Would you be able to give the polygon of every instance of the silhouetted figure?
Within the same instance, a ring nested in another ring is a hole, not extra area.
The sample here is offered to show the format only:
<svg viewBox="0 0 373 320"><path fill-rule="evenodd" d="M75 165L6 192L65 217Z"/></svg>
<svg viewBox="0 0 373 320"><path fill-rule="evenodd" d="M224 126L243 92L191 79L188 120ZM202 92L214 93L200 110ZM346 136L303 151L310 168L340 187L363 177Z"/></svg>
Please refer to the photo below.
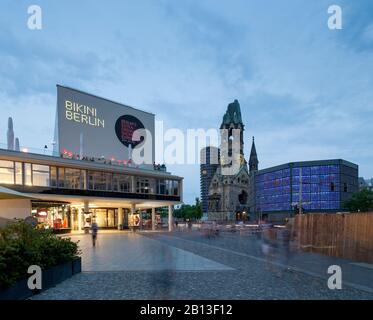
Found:
<svg viewBox="0 0 373 320"><path fill-rule="evenodd" d="M91 226L92 236L92 242L94 248L96 245L97 236L98 230L98 226L96 222L93 222Z"/></svg>
<svg viewBox="0 0 373 320"><path fill-rule="evenodd" d="M263 236L262 251L266 258L267 265L266 266L266 270L271 271L275 271L274 264L273 264L275 257L277 246L277 234L276 229L275 229L271 227L266 227L263 231Z"/></svg>

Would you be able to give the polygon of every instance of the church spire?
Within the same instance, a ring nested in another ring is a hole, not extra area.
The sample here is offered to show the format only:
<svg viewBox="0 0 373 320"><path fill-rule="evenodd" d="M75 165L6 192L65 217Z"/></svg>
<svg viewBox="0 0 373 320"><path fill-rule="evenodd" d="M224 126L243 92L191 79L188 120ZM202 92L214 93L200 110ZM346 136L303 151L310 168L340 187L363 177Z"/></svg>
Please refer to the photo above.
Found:
<svg viewBox="0 0 373 320"><path fill-rule="evenodd" d="M242 118L241 114L240 105L237 99L235 99L234 102L230 103L227 108L227 110L223 118L223 121L221 125L221 129L227 126L234 125L236 126L239 125L243 126Z"/></svg>
<svg viewBox="0 0 373 320"><path fill-rule="evenodd" d="M256 150L255 143L255 139L253 136L252 140L252 144L249 161L249 168L250 172L257 171L258 171L258 163L259 163Z"/></svg>

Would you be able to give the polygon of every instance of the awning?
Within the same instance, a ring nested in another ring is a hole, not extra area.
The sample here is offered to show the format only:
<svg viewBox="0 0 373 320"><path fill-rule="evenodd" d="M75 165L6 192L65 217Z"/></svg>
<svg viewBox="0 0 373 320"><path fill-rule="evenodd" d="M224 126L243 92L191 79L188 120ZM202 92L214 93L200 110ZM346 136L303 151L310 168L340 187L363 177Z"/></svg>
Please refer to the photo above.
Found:
<svg viewBox="0 0 373 320"><path fill-rule="evenodd" d="M4 187L0 186L0 200L3 199L34 199L34 198L29 196L26 194L15 191Z"/></svg>

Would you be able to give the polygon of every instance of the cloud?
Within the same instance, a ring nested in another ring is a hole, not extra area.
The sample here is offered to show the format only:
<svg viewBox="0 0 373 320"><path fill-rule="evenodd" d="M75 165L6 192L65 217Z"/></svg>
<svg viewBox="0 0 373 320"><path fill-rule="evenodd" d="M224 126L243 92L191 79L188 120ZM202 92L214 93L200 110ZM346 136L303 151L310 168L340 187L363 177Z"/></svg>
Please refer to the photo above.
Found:
<svg viewBox="0 0 373 320"><path fill-rule="evenodd" d="M59 83L74 87L155 113L157 120L164 120L167 128L174 127L182 129L219 127L228 103L237 98L240 102L246 129L245 154L249 154L252 134L256 136L256 144L261 168L291 161L333 158L345 158L360 164L361 174L367 177L373 176L373 169L371 165L373 126L373 91L372 20L373 4L369 1L338 1L343 10L343 30L331 31L327 27L329 1L288 0L284 3L276 0L262 2L241 0L231 2L208 0L201 2L143 1L133 2L113 1L108 4L103 1L68 1L60 2L40 1L44 14L44 29L38 33L29 31L25 26L26 11L24 7L13 1L7 1L8 9L1 10L0 41L0 116L5 127L7 116L13 115L22 142L35 146L42 146L53 138L55 102L55 84ZM185 200L192 203L199 194L199 166L174 166L171 171L185 177Z"/></svg>

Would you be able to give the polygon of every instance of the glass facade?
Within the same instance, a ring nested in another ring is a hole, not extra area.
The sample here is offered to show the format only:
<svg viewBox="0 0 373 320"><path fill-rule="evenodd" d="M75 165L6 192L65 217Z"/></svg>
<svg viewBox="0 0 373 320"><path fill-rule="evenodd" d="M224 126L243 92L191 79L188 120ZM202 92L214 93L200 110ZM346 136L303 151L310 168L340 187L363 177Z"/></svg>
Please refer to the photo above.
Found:
<svg viewBox="0 0 373 320"><path fill-rule="evenodd" d="M276 171L262 174L258 174L255 179L256 189L256 205L259 211L286 211L291 209L291 170L288 168Z"/></svg>
<svg viewBox="0 0 373 320"><path fill-rule="evenodd" d="M86 170L74 168L43 165L38 164L17 162L4 160L0 160L0 184L9 185L19 185L56 188L65 189L91 190L96 191L132 193L179 196L179 181L171 179L142 177L96 170Z"/></svg>
<svg viewBox="0 0 373 320"><path fill-rule="evenodd" d="M14 184L14 177L15 171L14 166L14 162L10 161L8 161L0 160L0 183L7 184Z"/></svg>
<svg viewBox="0 0 373 320"><path fill-rule="evenodd" d="M336 210L340 209L340 184L339 165L326 165L324 166L298 167L292 168L292 203L299 203L302 199L302 207L306 210Z"/></svg>
<svg viewBox="0 0 373 320"><path fill-rule="evenodd" d="M131 192L131 177L127 175L121 174L113 174L112 187L114 192Z"/></svg>
<svg viewBox="0 0 373 320"><path fill-rule="evenodd" d="M32 185L35 186L50 186L50 184L49 177L50 179L49 172L49 166L32 164Z"/></svg>
<svg viewBox="0 0 373 320"><path fill-rule="evenodd" d="M99 208L95 209L92 209L92 216L95 220L99 228L116 228L118 224L118 211L117 209L107 208Z"/></svg>
<svg viewBox="0 0 373 320"><path fill-rule="evenodd" d="M280 168L271 170L267 169L262 173L259 171L255 178L255 206L257 211L266 212L288 212L294 210L294 207L302 203L302 208L306 211L318 211L327 210L336 211L342 209L341 204L345 200L354 192L358 191L358 169L344 164L324 164L321 160L319 164L308 165L299 163L285 165Z"/></svg>

